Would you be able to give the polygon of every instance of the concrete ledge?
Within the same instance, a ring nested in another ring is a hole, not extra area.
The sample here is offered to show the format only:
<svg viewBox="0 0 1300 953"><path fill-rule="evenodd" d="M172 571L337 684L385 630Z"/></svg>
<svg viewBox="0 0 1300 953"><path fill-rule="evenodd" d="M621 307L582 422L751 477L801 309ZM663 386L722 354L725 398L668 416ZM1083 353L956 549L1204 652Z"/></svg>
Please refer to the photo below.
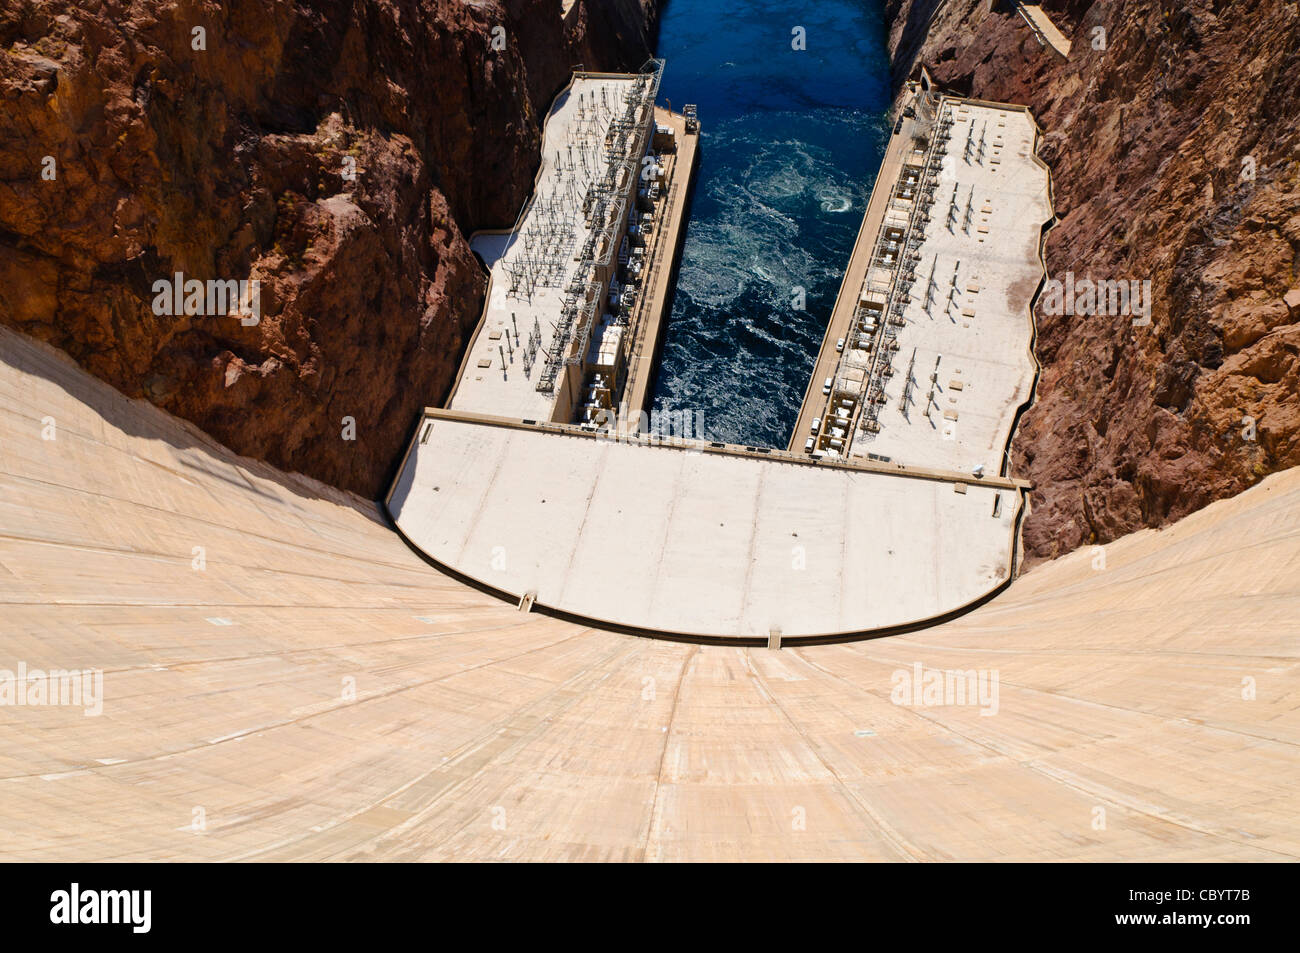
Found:
<svg viewBox="0 0 1300 953"><path fill-rule="evenodd" d="M545 421L519 420L493 415L431 407L426 407L424 421L440 419L587 438L602 441L679 449L697 453L718 454L832 469L866 472L899 477L955 483L974 480L981 485L1010 490L1032 490L1033 483L1026 479L995 475L977 477L965 472L909 465L901 462L883 462L860 458L831 458L779 449L655 436L633 430L605 430ZM422 422L411 442L412 448L424 432ZM401 466L406 464L411 448L409 446ZM390 499L397 482L388 493Z"/></svg>
<svg viewBox="0 0 1300 953"><path fill-rule="evenodd" d="M650 437L601 434L575 428L431 410L421 422L386 503L394 524L413 547L439 565L515 604L533 592L536 606L607 627L674 637L763 643L778 628L784 641L864 638L950 616L985 599L1009 581L1024 490L1022 481L808 460L797 455L693 442L659 445Z"/></svg>

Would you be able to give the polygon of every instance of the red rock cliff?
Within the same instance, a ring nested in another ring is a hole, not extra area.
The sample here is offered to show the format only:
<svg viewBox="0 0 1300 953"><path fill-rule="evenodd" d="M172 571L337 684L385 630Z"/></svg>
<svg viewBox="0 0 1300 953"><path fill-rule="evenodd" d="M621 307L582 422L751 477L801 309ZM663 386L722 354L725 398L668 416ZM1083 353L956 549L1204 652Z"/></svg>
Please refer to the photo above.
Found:
<svg viewBox="0 0 1300 953"><path fill-rule="evenodd" d="M476 228L509 226L529 191L538 161L541 119L575 63L591 69L636 69L653 48L658 0L502 0L473 3L444 0L236 0L220 3L198 0L8 0L0 18L0 321L59 347L128 396L141 396L195 423L235 450L373 497L378 496L422 406L443 399L482 305L485 281L464 237ZM153 308L153 283L178 271L194 279L260 279L262 318L255 327L228 316L159 316ZM344 417L355 421L355 440L344 440Z"/></svg>
<svg viewBox="0 0 1300 953"><path fill-rule="evenodd" d="M1046 133L1041 153L1052 168L1058 224L1047 239L1046 256L1050 275L1152 281L1151 325L1134 328L1131 317L1052 315L1039 308L1037 354L1043 367L1035 404L1024 418L1013 448L1014 471L1037 483L1024 540L1030 557L1048 557L1174 520L1300 460L1300 9L1282 0L1237 4L1209 0L1046 3L1044 8L1073 44L1067 60L1042 47L1010 3L989 12L987 1L888 0L896 82L923 61L941 84L974 97L1029 104Z"/></svg>

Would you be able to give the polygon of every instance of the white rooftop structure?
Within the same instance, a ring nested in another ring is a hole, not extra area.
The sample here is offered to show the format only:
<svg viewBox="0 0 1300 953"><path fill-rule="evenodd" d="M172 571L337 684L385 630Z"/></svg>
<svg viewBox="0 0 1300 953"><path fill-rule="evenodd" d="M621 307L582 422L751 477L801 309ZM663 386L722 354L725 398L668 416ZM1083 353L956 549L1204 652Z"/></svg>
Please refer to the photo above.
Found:
<svg viewBox="0 0 1300 953"><path fill-rule="evenodd" d="M1040 253L1042 226L1052 218L1048 171L1033 151L1039 130L1026 110L944 97L940 112L953 118L952 138L939 163L934 207L917 251L916 277L903 311L906 324L898 329L893 375L883 379L886 401L878 416L879 433L856 433L850 452L854 455L873 453L910 464L967 471L978 464L999 473L1018 409L1030 398L1036 367L1032 354L1033 324L1029 304L1044 271ZM925 414L932 387L934 400Z"/></svg>
<svg viewBox="0 0 1300 953"><path fill-rule="evenodd" d="M1005 481L965 482L822 465L805 459L718 452L704 443L685 449L481 422L430 410L401 471L387 505L399 529L432 559L518 600L532 593L536 603L606 623L672 633L739 638L855 633L933 618L980 600L1009 578L1021 492Z"/></svg>
<svg viewBox="0 0 1300 953"><path fill-rule="evenodd" d="M620 345L624 327L615 323L611 315L605 314L593 330L593 336L589 347L588 362L593 364L612 365Z"/></svg>
<svg viewBox="0 0 1300 953"><path fill-rule="evenodd" d="M490 271L490 281L485 312L467 352L460 379L447 405L453 409L523 419L551 420L559 390L539 392L537 384L546 359L558 346L566 355L580 329L557 337L567 289L581 270L579 256L597 223L589 224L583 210L590 188L598 183L607 170L606 137L613 124L624 115L639 75L578 73L556 100L544 124L542 159L533 194L512 230L476 232L470 244ZM618 187L628 191L636 187L631 166L622 170ZM539 335L536 354L526 355L534 329Z"/></svg>

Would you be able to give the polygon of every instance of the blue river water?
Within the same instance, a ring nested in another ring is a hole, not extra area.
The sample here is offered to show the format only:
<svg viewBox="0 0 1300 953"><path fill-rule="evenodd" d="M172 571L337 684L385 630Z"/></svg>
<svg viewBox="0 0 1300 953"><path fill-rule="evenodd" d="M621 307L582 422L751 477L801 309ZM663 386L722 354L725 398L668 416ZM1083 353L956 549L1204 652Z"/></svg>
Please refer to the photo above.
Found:
<svg viewBox="0 0 1300 953"><path fill-rule="evenodd" d="M783 448L788 441L890 131L886 114L891 99L882 5L878 0L829 0L801 5L753 0L670 0L662 16L658 52L667 62L660 95L678 112L685 103L697 103L702 131L701 158L675 295L653 391L653 411L687 411L703 425L706 439ZM806 49L793 50L794 28L803 27ZM796 308L799 288L804 290L803 310Z"/></svg>

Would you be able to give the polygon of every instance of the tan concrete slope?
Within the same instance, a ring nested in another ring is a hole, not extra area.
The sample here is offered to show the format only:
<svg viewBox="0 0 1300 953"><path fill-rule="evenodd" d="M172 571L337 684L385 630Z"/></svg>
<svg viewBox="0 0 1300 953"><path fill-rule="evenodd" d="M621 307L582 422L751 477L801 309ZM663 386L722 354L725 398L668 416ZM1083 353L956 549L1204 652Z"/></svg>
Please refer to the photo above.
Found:
<svg viewBox="0 0 1300 953"><path fill-rule="evenodd" d="M1102 558L1086 550L1032 571L991 603L952 623L901 638L792 650L704 647L617 635L518 611L427 568L378 520L372 505L233 456L162 412L124 399L45 348L0 332L0 669L102 669L102 715L71 706L0 706L0 859L792 859L1289 860L1300 856L1300 690L1300 472L1290 471L1174 525L1108 545ZM997 673L996 705L897 705L890 691L914 666Z"/></svg>

